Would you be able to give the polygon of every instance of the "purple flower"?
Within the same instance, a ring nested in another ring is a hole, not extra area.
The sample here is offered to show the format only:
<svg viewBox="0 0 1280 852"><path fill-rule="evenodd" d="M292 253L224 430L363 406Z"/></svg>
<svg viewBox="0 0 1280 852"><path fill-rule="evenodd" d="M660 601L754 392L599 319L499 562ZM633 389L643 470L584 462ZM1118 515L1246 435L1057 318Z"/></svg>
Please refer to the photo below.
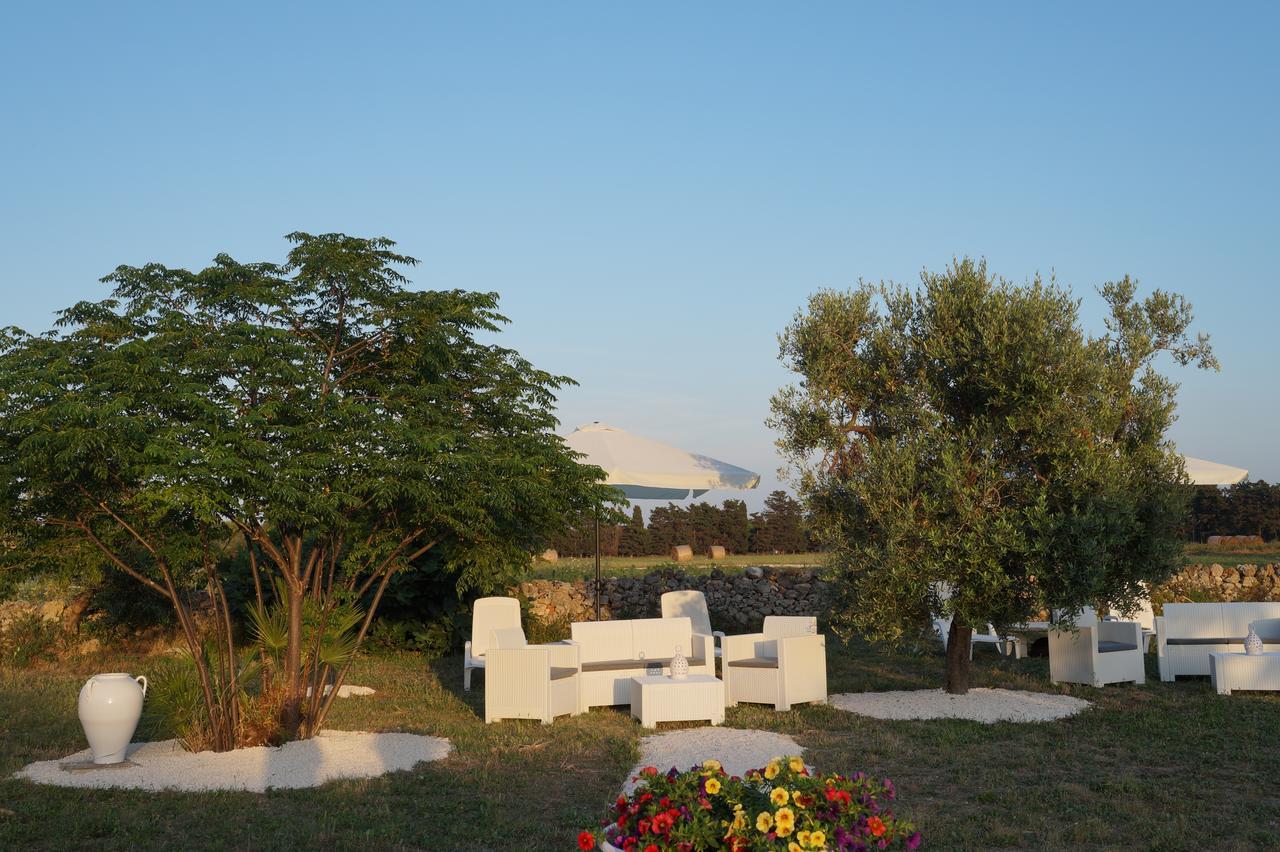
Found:
<svg viewBox="0 0 1280 852"><path fill-rule="evenodd" d="M906 841L906 849L910 852L919 848L922 839L920 833L917 831L909 836Z"/></svg>
<svg viewBox="0 0 1280 852"><path fill-rule="evenodd" d="M896 797L896 789L893 783L890 779L884 779L884 786L888 797L892 799Z"/></svg>

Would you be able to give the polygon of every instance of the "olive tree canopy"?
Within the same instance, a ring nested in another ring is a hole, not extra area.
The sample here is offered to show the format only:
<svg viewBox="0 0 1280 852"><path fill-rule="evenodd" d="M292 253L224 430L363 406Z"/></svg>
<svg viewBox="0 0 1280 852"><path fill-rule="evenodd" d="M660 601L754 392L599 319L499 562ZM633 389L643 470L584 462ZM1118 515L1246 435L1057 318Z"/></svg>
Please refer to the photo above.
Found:
<svg viewBox="0 0 1280 852"><path fill-rule="evenodd" d="M847 292L819 291L780 337L781 359L801 380L773 397L771 422L808 506L816 536L831 549L844 600L832 615L837 628L892 642L918 634L933 613L952 615L946 682L948 691L967 691L970 630L974 625L1019 623L1053 607L1077 614L1083 605L1100 601L1122 606L1142 593L1142 584L1164 580L1179 566L1186 493L1182 461L1165 435L1174 418L1177 385L1157 372L1155 361L1164 352L1179 364L1217 368L1206 337L1188 338L1192 309L1181 297L1157 291L1138 301L1136 283L1127 277L1100 288L1110 312L1105 335L1091 336L1080 327L1078 301L1050 280L1015 285L988 273L985 263L965 258L940 274L924 273L920 288L864 284Z"/></svg>

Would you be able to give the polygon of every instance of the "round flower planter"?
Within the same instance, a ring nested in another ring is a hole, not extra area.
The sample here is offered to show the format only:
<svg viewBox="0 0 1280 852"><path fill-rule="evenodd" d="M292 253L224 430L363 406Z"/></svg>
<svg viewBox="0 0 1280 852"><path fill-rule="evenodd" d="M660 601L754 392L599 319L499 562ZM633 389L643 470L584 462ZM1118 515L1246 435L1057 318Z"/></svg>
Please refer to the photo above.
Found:
<svg viewBox="0 0 1280 852"><path fill-rule="evenodd" d="M136 678L126 673L103 673L90 678L80 691L78 702L78 714L92 753L94 764L110 764L123 762L126 758L126 751L139 721L147 685L146 678L141 676Z"/></svg>

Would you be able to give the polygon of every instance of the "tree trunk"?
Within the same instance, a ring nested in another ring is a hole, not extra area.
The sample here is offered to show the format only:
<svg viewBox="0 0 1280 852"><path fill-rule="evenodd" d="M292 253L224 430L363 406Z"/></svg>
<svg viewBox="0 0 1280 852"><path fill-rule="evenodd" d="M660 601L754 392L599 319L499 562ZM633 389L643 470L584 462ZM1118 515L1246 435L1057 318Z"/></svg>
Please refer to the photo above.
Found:
<svg viewBox="0 0 1280 852"><path fill-rule="evenodd" d="M970 651L972 635L972 628L953 618L950 627L946 655L946 668L944 680L944 692L961 695L968 693L970 677Z"/></svg>
<svg viewBox="0 0 1280 852"><path fill-rule="evenodd" d="M285 584L287 588L288 600L288 637L285 662L286 699L282 708L281 721L284 736L288 739L296 738L301 722L301 650L303 623L304 590L300 584L290 582Z"/></svg>

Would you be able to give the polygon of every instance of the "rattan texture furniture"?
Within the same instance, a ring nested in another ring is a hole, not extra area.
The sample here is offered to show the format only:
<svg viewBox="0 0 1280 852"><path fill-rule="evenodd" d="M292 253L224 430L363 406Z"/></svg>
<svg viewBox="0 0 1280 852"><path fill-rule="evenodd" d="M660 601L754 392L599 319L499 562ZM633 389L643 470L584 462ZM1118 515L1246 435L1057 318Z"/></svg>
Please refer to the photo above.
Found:
<svg viewBox="0 0 1280 852"><path fill-rule="evenodd" d="M464 690L470 690L472 671L477 668L486 668L486 656L491 631L502 629L521 628L521 619L519 602L515 598L505 597L487 597L477 599L473 605L472 628L472 638L464 644Z"/></svg>
<svg viewBox="0 0 1280 852"><path fill-rule="evenodd" d="M1078 625L1075 630L1051 628L1048 633L1050 665L1050 679L1052 683L1068 682L1092 685L1096 687L1119 682L1145 683L1145 667L1141 627L1137 622L1095 621L1090 624Z"/></svg>
<svg viewBox="0 0 1280 852"><path fill-rule="evenodd" d="M1254 655L1248 655L1242 652L1213 652L1209 654L1210 660L1210 674L1213 686L1219 695L1230 695L1236 690L1280 691L1280 653L1270 652Z"/></svg>
<svg viewBox="0 0 1280 852"><path fill-rule="evenodd" d="M647 664L661 665L664 674L669 674L670 661L677 649L687 657L690 674L715 675L713 636L695 632L688 617L585 622L574 622L571 626L571 642L580 649L581 673L580 678L581 704L583 708L629 704L631 700L631 678L647 674Z"/></svg>
<svg viewBox="0 0 1280 852"><path fill-rule="evenodd" d="M549 725L557 715L580 714L578 647L570 644L527 645L522 631L518 627L490 631L486 657L485 694L485 723L503 719L537 719Z"/></svg>
<svg viewBox="0 0 1280 852"><path fill-rule="evenodd" d="M1243 642L1250 624L1280 617L1280 602L1216 602L1212 603L1169 603L1164 605L1163 615L1155 618L1157 659L1161 681L1173 681L1177 676L1210 675L1210 654L1243 650Z"/></svg>
<svg viewBox="0 0 1280 852"><path fill-rule="evenodd" d="M677 721L707 720L713 725L722 724L725 714L725 695L723 682L711 675L690 675L685 679L677 680L667 676L644 676L632 677L630 685L630 712L645 728L654 728L658 722Z"/></svg>
<svg viewBox="0 0 1280 852"><path fill-rule="evenodd" d="M710 635L716 640L714 653L717 658L722 656L722 640L726 633L712 630L708 607L703 592L696 590L678 590L663 593L660 601L662 618L690 617L694 633Z"/></svg>
<svg viewBox="0 0 1280 852"><path fill-rule="evenodd" d="M816 617L765 616L762 633L724 636L722 664L727 706L733 706L740 702L772 704L779 711L788 711L794 703L825 702L827 698L825 637L816 632Z"/></svg>

